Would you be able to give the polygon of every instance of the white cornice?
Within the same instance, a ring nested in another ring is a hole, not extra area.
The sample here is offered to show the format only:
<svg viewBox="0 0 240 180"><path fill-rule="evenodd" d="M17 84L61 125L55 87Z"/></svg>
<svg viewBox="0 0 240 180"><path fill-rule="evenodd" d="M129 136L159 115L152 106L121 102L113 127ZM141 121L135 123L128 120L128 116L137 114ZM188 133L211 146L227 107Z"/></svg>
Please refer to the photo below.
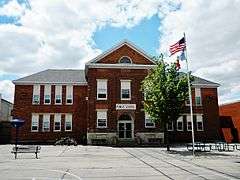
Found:
<svg viewBox="0 0 240 180"><path fill-rule="evenodd" d="M151 65L135 64L112 64L96 63L89 63L85 65L89 68L100 68L115 69L151 69L155 67L157 65Z"/></svg>
<svg viewBox="0 0 240 180"><path fill-rule="evenodd" d="M38 84L42 85L46 84L57 85L77 85L84 86L89 84L86 82L38 82L22 81L12 81L13 84L18 85L33 85Z"/></svg>

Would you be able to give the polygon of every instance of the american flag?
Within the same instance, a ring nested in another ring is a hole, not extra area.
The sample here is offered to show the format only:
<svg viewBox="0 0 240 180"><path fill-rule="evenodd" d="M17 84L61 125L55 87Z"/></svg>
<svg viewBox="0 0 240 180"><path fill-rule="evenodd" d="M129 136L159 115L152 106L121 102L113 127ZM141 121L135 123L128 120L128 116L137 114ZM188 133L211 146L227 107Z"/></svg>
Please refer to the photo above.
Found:
<svg viewBox="0 0 240 180"><path fill-rule="evenodd" d="M170 50L171 55L175 54L177 52L184 50L186 46L185 39L184 37L181 39L176 43L172 45L171 45L169 50Z"/></svg>

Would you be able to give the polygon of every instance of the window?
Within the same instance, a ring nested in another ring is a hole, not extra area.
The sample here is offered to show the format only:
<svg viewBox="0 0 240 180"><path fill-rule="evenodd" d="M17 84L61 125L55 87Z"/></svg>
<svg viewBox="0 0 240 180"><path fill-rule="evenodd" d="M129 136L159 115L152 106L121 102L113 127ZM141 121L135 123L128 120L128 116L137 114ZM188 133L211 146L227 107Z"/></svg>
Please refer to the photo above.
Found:
<svg viewBox="0 0 240 180"><path fill-rule="evenodd" d="M67 87L66 85L66 104L73 104L73 86L72 85L68 85Z"/></svg>
<svg viewBox="0 0 240 180"><path fill-rule="evenodd" d="M168 123L167 126L167 130L169 131L173 131L174 129L173 125L173 121L172 121Z"/></svg>
<svg viewBox="0 0 240 180"><path fill-rule="evenodd" d="M44 114L43 117L42 131L45 132L49 132L50 130L50 114Z"/></svg>
<svg viewBox="0 0 240 180"><path fill-rule="evenodd" d="M192 127L191 116L189 115L187 115L187 131L192 131Z"/></svg>
<svg viewBox="0 0 240 180"><path fill-rule="evenodd" d="M37 114L32 114L32 118L31 129L32 132L38 132L39 122L39 115Z"/></svg>
<svg viewBox="0 0 240 180"><path fill-rule="evenodd" d="M55 87L55 104L61 104L62 102L62 86L58 85L56 86Z"/></svg>
<svg viewBox="0 0 240 180"><path fill-rule="evenodd" d="M45 85L44 88L44 104L51 104L51 85Z"/></svg>
<svg viewBox="0 0 240 180"><path fill-rule="evenodd" d="M201 88L195 88L195 102L196 106L201 106L202 105L201 98Z"/></svg>
<svg viewBox="0 0 240 180"><path fill-rule="evenodd" d="M178 118L177 123L177 131L183 131L183 116L182 116Z"/></svg>
<svg viewBox="0 0 240 180"><path fill-rule="evenodd" d="M36 104L40 104L40 85L34 85L33 88L33 102L31 103Z"/></svg>
<svg viewBox="0 0 240 180"><path fill-rule="evenodd" d="M97 79L97 99L100 100L106 100L107 98L107 80L101 79Z"/></svg>
<svg viewBox="0 0 240 180"><path fill-rule="evenodd" d="M124 100L130 100L131 98L131 80L121 80L121 99Z"/></svg>
<svg viewBox="0 0 240 180"><path fill-rule="evenodd" d="M190 102L189 97L188 98L185 102L185 104L186 106L190 106Z"/></svg>
<svg viewBox="0 0 240 180"><path fill-rule="evenodd" d="M66 114L65 117L65 131L72 131L72 114Z"/></svg>
<svg viewBox="0 0 240 180"><path fill-rule="evenodd" d="M125 56L123 57L119 60L119 63L130 64L132 63L131 59L129 57Z"/></svg>
<svg viewBox="0 0 240 180"><path fill-rule="evenodd" d="M149 116L146 112L145 114L145 128L155 128L155 122L151 119L150 114Z"/></svg>
<svg viewBox="0 0 240 180"><path fill-rule="evenodd" d="M54 119L54 131L61 131L61 114L55 114Z"/></svg>
<svg viewBox="0 0 240 180"><path fill-rule="evenodd" d="M97 128L107 128L107 111L106 110L104 111L97 111Z"/></svg>
<svg viewBox="0 0 240 180"><path fill-rule="evenodd" d="M201 115L197 115L196 117L197 127L197 131L203 131L203 116Z"/></svg>

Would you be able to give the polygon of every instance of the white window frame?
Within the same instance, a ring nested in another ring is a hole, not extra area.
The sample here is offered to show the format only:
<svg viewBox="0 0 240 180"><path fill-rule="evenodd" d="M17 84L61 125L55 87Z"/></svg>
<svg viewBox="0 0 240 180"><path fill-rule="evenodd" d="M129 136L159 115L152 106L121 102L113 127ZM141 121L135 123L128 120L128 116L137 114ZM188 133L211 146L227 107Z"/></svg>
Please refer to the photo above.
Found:
<svg viewBox="0 0 240 180"><path fill-rule="evenodd" d="M71 85L67 85L66 88L66 104L68 105L72 105L73 103L73 86ZM72 102L70 103L67 102L69 98L70 101L70 98Z"/></svg>
<svg viewBox="0 0 240 180"><path fill-rule="evenodd" d="M72 126L72 114L65 114L65 131L68 131L66 132L71 131L72 131L73 127ZM67 125L67 122L70 122L71 126L71 129L69 130L66 129Z"/></svg>
<svg viewBox="0 0 240 180"><path fill-rule="evenodd" d="M171 121L171 126L173 128L169 129L169 125L170 123L167 123L167 130L170 131L174 131L173 121Z"/></svg>
<svg viewBox="0 0 240 180"><path fill-rule="evenodd" d="M196 117L197 132L198 131L204 131L204 127L203 124L204 126L203 121L203 115L201 114L197 114ZM198 123L201 122L202 124L202 129L199 129Z"/></svg>
<svg viewBox="0 0 240 180"><path fill-rule="evenodd" d="M107 124L107 109L98 109L97 112L96 116L97 116L96 120L97 119L96 123L98 124L96 124L97 128L104 129L102 128L107 128L108 125ZM104 120L104 118L106 122L105 123L107 125L104 126L99 126L99 119L100 119Z"/></svg>
<svg viewBox="0 0 240 180"><path fill-rule="evenodd" d="M192 129L189 129L188 123L191 123L191 128L194 128L192 123L191 120L191 115L186 115L187 123L187 131L192 131Z"/></svg>
<svg viewBox="0 0 240 180"><path fill-rule="evenodd" d="M131 100L131 80L120 80L121 85L120 94L121 100ZM129 83L129 98L123 98L122 95L123 95L122 90L126 88L123 88L123 83Z"/></svg>
<svg viewBox="0 0 240 180"><path fill-rule="evenodd" d="M145 112L145 128L153 128L157 127L155 126L155 122L151 120L151 119L150 115ZM149 123L151 123L154 125L150 126L146 125ZM150 121L151 121L152 122L150 122Z"/></svg>
<svg viewBox="0 0 240 180"><path fill-rule="evenodd" d="M60 104L61 106L62 102L62 86L60 85L56 85L55 87L55 104L59 105ZM60 96L60 102L58 103L56 102L57 100L57 96Z"/></svg>
<svg viewBox="0 0 240 180"><path fill-rule="evenodd" d="M56 132L60 132L61 130L61 114L59 113L55 114L54 115L54 130L52 131ZM56 130L56 126L55 123L58 122L60 123L60 129L58 130Z"/></svg>
<svg viewBox="0 0 240 180"><path fill-rule="evenodd" d="M128 56L123 56L119 59L118 63L121 64L132 64L133 63L132 59ZM130 63L123 63L120 61L124 58L128 58L130 61Z"/></svg>
<svg viewBox="0 0 240 180"><path fill-rule="evenodd" d="M39 114L32 114L31 125L31 132L38 132L39 130ZM33 130L33 124L36 123L36 125L35 125L37 128L37 130Z"/></svg>
<svg viewBox="0 0 240 180"><path fill-rule="evenodd" d="M42 132L50 132L50 127L51 129L50 125L51 127L50 122L50 114L43 114L42 127ZM45 128L44 125L46 121L48 124L48 130L43 129Z"/></svg>
<svg viewBox="0 0 240 180"><path fill-rule="evenodd" d="M107 100L108 92L108 87L107 89L108 85L108 80L106 79L97 79L97 100ZM100 94L100 90L101 88L104 92L105 90L105 93L101 93L101 94L105 94L107 96L104 98L98 97L99 93ZM104 87L101 87L102 86Z"/></svg>
<svg viewBox="0 0 240 180"><path fill-rule="evenodd" d="M177 125L176 123L177 129L177 131L183 131L184 129L183 116L180 116L177 120ZM182 129L179 129L178 122L182 123Z"/></svg>
<svg viewBox="0 0 240 180"><path fill-rule="evenodd" d="M47 105L51 104L51 85L44 85L44 104ZM46 96L49 96L49 103L47 103L45 102L46 98Z"/></svg>
<svg viewBox="0 0 240 180"><path fill-rule="evenodd" d="M36 105L40 104L40 85L33 85L33 93L32 100L32 104ZM35 103L34 98L34 96L38 96L38 103Z"/></svg>
<svg viewBox="0 0 240 180"><path fill-rule="evenodd" d="M195 105L198 106L202 106L202 102L201 93L201 88L195 88ZM197 98L200 98L200 104L197 104Z"/></svg>

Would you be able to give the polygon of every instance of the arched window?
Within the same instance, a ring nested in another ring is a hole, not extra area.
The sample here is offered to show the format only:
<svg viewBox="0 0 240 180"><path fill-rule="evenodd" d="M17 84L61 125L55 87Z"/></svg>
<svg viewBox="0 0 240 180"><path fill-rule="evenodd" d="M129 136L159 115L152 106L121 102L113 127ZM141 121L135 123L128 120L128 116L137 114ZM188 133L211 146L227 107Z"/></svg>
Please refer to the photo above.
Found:
<svg viewBox="0 0 240 180"><path fill-rule="evenodd" d="M124 56L120 58L119 63L126 63L124 64L128 63L131 64L132 62L130 58L126 56Z"/></svg>
<svg viewBox="0 0 240 180"><path fill-rule="evenodd" d="M127 114L122 114L119 118L119 120L131 121L132 120L130 116Z"/></svg>

